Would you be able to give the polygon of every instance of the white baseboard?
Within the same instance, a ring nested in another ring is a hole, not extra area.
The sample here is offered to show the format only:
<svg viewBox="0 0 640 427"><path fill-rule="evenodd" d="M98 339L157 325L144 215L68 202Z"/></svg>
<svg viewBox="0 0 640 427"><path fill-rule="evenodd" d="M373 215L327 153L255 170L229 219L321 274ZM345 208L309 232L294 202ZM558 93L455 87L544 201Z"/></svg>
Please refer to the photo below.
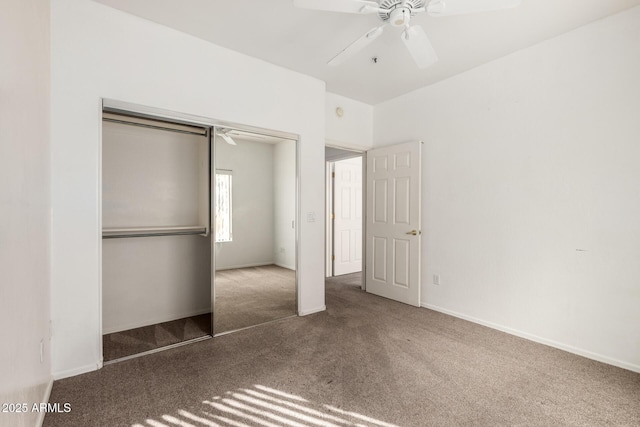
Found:
<svg viewBox="0 0 640 427"><path fill-rule="evenodd" d="M8 390L0 390L0 403L8 404L11 403L26 406L26 410L18 411L9 411L4 413L0 413L0 427L29 426L41 427L44 421L46 411L34 410L34 406L40 408L42 403L48 402L52 387L53 379L50 375L45 374L43 378L38 379L36 383L26 386L23 385L15 386Z"/></svg>
<svg viewBox="0 0 640 427"><path fill-rule="evenodd" d="M323 305L323 306L308 310L303 310L299 311L298 315L301 316L305 316L316 313L321 312L326 310L326 305Z"/></svg>
<svg viewBox="0 0 640 427"><path fill-rule="evenodd" d="M222 271L227 270L244 268L259 267L265 266L274 265L274 262L270 261L272 262L251 263L247 264L242 264L229 266L219 267L216 266L216 271Z"/></svg>
<svg viewBox="0 0 640 427"><path fill-rule="evenodd" d="M294 266L290 266L285 264L279 263L275 262L277 263L272 264L279 267L291 270L295 270L295 268Z"/></svg>
<svg viewBox="0 0 640 427"><path fill-rule="evenodd" d="M49 403L51 393L54 380L52 376L49 380L43 396L40 402L43 403ZM42 427L46 413L47 412L43 411L38 413L38 417L36 421L36 426L38 427Z"/></svg>
<svg viewBox="0 0 640 427"><path fill-rule="evenodd" d="M605 356L586 350L544 338L531 334L498 324L480 319L460 313L423 302L421 302L421 306L432 310L475 323L519 337L578 355L583 357L601 362L635 372L640 373L640 366Z"/></svg>
<svg viewBox="0 0 640 427"><path fill-rule="evenodd" d="M123 331L156 324L180 319L210 313L212 309L208 308L203 308L197 310L180 313L172 316L160 316L158 317L121 325L103 327L103 334L108 334Z"/></svg>
<svg viewBox="0 0 640 427"><path fill-rule="evenodd" d="M58 380L90 372L100 369L102 366L101 362L96 362L96 363L66 370L62 371L54 372L52 376L54 380Z"/></svg>

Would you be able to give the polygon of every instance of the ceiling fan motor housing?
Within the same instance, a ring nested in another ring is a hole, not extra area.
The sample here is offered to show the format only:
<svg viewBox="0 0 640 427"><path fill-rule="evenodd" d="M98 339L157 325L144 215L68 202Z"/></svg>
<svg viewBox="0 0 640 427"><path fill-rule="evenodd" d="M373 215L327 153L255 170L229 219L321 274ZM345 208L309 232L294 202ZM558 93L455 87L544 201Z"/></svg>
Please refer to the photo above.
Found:
<svg viewBox="0 0 640 427"><path fill-rule="evenodd" d="M400 27L408 25L411 17L417 15L417 12L413 11L424 7L427 0L382 0L380 3L380 8L390 11L388 12L379 12L379 17L383 22L387 22L394 26Z"/></svg>

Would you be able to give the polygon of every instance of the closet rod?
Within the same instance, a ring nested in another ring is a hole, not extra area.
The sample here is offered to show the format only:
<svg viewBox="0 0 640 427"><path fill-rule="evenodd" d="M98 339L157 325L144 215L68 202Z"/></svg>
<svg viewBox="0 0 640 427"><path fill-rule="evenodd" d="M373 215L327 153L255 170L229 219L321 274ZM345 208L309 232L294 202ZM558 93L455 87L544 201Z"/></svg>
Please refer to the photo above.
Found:
<svg viewBox="0 0 640 427"><path fill-rule="evenodd" d="M133 122L104 117L103 116L103 121L122 124L141 127L154 129L185 134L189 134L193 135L204 136L207 134L202 132L190 131L184 130L167 127L153 125Z"/></svg>
<svg viewBox="0 0 640 427"><path fill-rule="evenodd" d="M207 228L203 226L196 226L194 227L188 226L186 227L169 227L147 228L135 228L103 229L102 234L102 239L119 238L142 237L189 235L198 235L207 234Z"/></svg>

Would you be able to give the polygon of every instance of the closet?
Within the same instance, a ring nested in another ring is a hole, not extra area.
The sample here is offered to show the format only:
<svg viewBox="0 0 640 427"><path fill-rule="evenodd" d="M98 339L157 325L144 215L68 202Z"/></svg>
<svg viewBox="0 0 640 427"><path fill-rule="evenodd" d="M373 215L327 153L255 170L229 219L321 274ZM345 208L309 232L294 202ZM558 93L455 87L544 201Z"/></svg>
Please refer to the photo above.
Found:
<svg viewBox="0 0 640 427"><path fill-rule="evenodd" d="M207 128L104 112L103 117L102 162L102 230L103 348L104 360L109 361L212 335L211 259L210 198L210 132Z"/></svg>
<svg viewBox="0 0 640 427"><path fill-rule="evenodd" d="M165 117L188 117L177 113L155 116L107 107L103 110L101 174L102 204L102 337L104 362L109 363L297 315L297 226L298 222L297 139L289 134L230 124L221 125L203 118L173 120Z"/></svg>

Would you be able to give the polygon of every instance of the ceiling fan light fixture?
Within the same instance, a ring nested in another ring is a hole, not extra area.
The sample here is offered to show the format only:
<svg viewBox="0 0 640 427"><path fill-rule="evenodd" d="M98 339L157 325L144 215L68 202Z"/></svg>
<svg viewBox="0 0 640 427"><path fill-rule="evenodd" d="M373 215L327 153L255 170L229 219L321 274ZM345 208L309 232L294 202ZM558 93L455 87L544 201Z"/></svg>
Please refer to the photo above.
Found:
<svg viewBox="0 0 640 427"><path fill-rule="evenodd" d="M390 17L389 21L391 25L397 27L401 27L409 25L411 17L411 13L409 9L405 8L399 8L394 10L390 13Z"/></svg>

